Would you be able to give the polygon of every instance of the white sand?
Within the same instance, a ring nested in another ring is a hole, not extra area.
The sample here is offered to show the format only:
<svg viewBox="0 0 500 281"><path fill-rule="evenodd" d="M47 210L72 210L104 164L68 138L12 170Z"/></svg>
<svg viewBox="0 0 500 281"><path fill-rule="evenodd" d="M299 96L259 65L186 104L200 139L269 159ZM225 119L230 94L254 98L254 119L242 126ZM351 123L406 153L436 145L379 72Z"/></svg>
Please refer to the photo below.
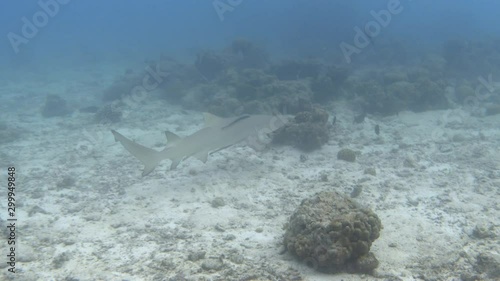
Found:
<svg viewBox="0 0 500 281"><path fill-rule="evenodd" d="M88 280L170 280L235 280L224 276L231 269L243 272L253 270L261 277L247 280L265 280L276 273L297 270L305 280L374 280L373 276L345 274L331 275L321 274L303 265L288 254L279 255L284 223L302 200L322 190L335 190L349 194L356 185L363 185L363 190L356 200L365 206L372 208L382 221L384 229L371 248L381 263L374 275L390 280L455 280L475 265L479 253L499 254L500 180L500 115L488 117L473 117L461 109L420 113L403 112L396 116L378 119L370 116L361 124L352 124L354 114L341 105L328 109L337 115L337 122L331 133L331 141L320 150L306 154L290 147L273 147L257 152L246 146L232 147L210 156L206 165L195 159L185 160L175 171L168 171L168 160L147 177L141 178L141 164L112 139L110 127L147 146L159 149L166 142L161 131L170 130L186 136L203 126L201 114L156 101L147 101L125 106L125 120L112 126L95 125L90 114L75 113L72 117L43 119L38 112L47 92L65 96L71 104L91 102L114 77L103 69L90 71L83 69L66 74L69 79L47 78L20 80L3 88L1 119L26 132L21 140L0 145L2 169L13 162L18 170L18 259L16 280ZM337 160L336 154L342 147L360 151L355 164ZM471 234L477 225L493 228L488 232L497 236L477 240ZM223 260L222 270L202 270L202 262ZM188 253L204 250L204 260L188 261ZM75 178L75 185L56 187L66 177ZM225 200L225 206L214 208L211 203L217 196ZM0 279L8 280L9 275L2 260ZM365 168L376 168L377 176L364 175ZM380 125L380 137L374 134L375 123ZM23 94L32 98L21 100L14 97ZM299 161L302 153L309 158L304 162ZM5 210L5 192L0 205ZM327 174L327 181L321 181L321 174ZM17 111L5 113L4 109Z"/></svg>

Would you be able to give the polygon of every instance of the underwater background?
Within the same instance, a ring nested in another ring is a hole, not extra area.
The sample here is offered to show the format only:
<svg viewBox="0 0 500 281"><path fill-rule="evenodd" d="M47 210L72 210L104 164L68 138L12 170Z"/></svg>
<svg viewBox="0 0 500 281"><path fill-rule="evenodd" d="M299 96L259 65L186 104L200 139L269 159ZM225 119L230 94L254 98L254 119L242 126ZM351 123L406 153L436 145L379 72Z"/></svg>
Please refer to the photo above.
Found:
<svg viewBox="0 0 500 281"><path fill-rule="evenodd" d="M370 12L386 9L390 1L301 1L276 2L264 3L240 0L228 1L161 1L74 1L66 0L53 9L50 1L45 5L39 5L37 1L5 2L1 4L2 32L6 37L9 32L22 36L23 16L33 23L33 16L44 7L51 11L46 22L41 16L36 22L41 24L33 38L13 49L10 39L1 41L1 59L11 63L11 67L19 66L15 60L40 64L45 60L87 62L89 53L99 59L116 57L141 58L147 54L153 56L168 52L189 61L200 49L222 48L236 38L245 38L261 45L274 57L285 56L313 56L318 57L341 56L339 46L342 41L352 43L356 25L363 28L365 24L374 19ZM394 39L412 53L421 53L427 50L440 50L444 42L451 39L479 40L493 37L500 32L496 12L499 7L497 1L486 0L473 3L464 0L454 1L409 1L397 1L402 12L392 16L388 24L375 36L381 45ZM19 54L13 51L18 48Z"/></svg>
<svg viewBox="0 0 500 281"><path fill-rule="evenodd" d="M1 244L0 280L21 280L338 280L500 280L500 4L493 0L471 1L392 0L338 1L177 0L119 1L38 0L0 2L0 126L0 187L19 186L0 198L0 226L5 238ZM188 140L194 142L170 171L167 160L149 175L141 176L142 163L128 153L131 141L145 146L151 154ZM221 133L207 141L199 132L207 129L248 131L253 141L239 142ZM259 115L290 120L280 128L258 127L249 121ZM11 196L18 205L14 216L7 212ZM8 216L17 218L17 228L9 228ZM205 140L218 149L203 150ZM16 236L15 250L7 238ZM15 167L16 175L7 174Z"/></svg>

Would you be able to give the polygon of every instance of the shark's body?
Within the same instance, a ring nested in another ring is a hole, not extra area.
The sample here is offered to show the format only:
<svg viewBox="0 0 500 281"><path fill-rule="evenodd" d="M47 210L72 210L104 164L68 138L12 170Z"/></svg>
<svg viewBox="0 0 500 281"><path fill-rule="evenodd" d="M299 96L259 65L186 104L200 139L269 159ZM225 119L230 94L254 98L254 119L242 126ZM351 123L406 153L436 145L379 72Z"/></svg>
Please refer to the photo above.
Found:
<svg viewBox="0 0 500 281"><path fill-rule="evenodd" d="M208 154L223 149L240 142L251 139L256 142L259 135L268 134L278 129L284 125L287 120L279 116L263 115L245 115L229 118L222 118L209 114L205 114L205 127L190 135L182 138L171 132L165 132L168 142L166 148L161 151L157 151L143 146L128 139L116 131L112 130L115 140L121 143L128 151L142 162L145 166L142 175L144 176L152 172L157 165L164 159L170 159L172 162L170 168L173 169L183 160L192 156L204 162L207 161Z"/></svg>

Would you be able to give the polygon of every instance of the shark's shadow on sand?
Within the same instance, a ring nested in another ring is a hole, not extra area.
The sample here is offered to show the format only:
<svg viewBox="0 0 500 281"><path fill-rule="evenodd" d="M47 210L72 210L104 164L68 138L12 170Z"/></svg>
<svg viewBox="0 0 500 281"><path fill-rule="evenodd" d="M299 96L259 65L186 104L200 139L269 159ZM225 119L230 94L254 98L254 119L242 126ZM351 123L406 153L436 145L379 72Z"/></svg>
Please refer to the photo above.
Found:
<svg viewBox="0 0 500 281"><path fill-rule="evenodd" d="M161 151L157 151L134 142L117 132L113 130L112 131L116 141L121 143L129 152L141 161L145 165L141 176L145 176L152 172L159 163L163 160L168 159L172 161L169 169L175 169L181 161L192 156L206 163L209 154L213 153L246 140L248 145L256 148L259 144L259 136L271 133L282 127L288 122L288 117L281 115L242 115L237 117L223 118L205 112L205 127L190 135L183 138L169 131L165 132L167 139L167 146Z"/></svg>

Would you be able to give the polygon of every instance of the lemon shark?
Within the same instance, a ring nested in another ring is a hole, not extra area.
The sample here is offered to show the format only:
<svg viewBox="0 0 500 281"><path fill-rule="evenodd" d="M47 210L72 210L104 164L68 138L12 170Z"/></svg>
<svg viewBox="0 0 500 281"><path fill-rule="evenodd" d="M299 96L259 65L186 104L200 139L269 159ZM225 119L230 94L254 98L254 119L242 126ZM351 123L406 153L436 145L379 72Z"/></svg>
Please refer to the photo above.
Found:
<svg viewBox="0 0 500 281"><path fill-rule="evenodd" d="M192 156L200 160L204 163L207 161L208 155L246 140L250 146L256 148L260 144L260 137L267 135L284 126L288 120L285 116L279 115L244 115L228 118L222 118L205 112L205 127L183 138L170 131L165 132L167 139L167 145L161 152L144 146L129 139L114 130L110 131L113 133L116 142L120 142L124 148L144 164L142 176L145 176L152 172L159 163L166 159L171 160L170 169L175 169L181 161Z"/></svg>

